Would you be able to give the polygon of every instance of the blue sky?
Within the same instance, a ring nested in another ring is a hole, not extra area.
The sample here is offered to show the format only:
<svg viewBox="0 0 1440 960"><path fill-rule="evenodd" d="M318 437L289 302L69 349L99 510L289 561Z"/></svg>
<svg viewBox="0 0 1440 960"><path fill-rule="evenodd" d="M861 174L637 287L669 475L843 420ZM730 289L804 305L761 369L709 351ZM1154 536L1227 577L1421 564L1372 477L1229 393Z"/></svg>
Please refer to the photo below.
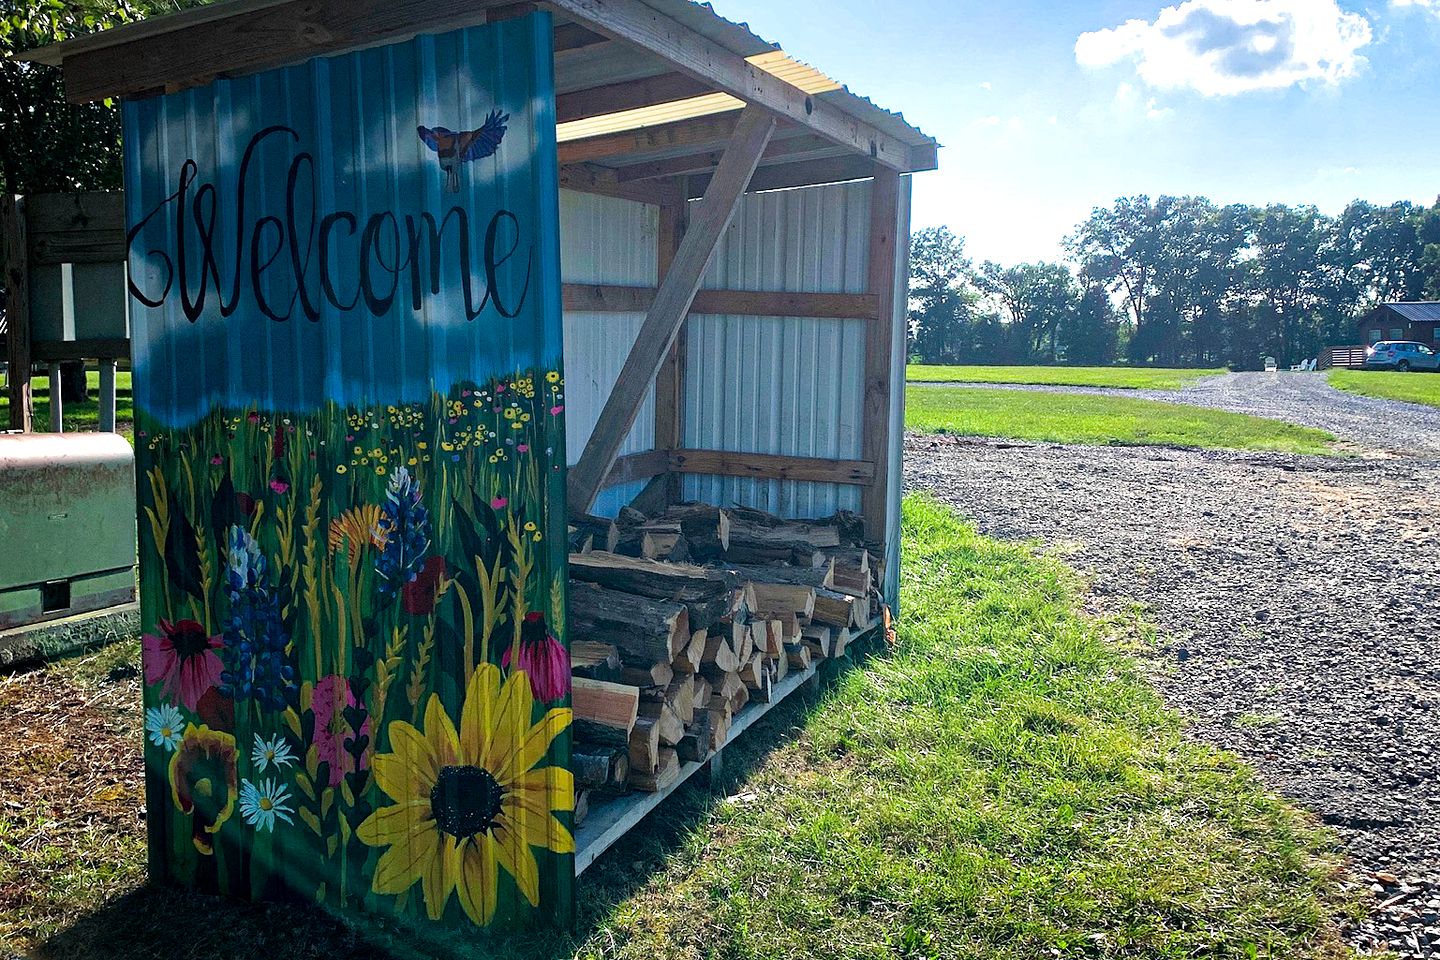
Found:
<svg viewBox="0 0 1440 960"><path fill-rule="evenodd" d="M1128 194L1199 194L1221 203L1312 203L1333 214L1351 200L1433 202L1440 193L1440 0L1076 0L1048 3L1031 0L828 0L823 4L749 0L711 0L721 15L748 22L756 32L889 109L896 109L942 143L941 170L916 177L914 226L947 225L965 237L972 257L1006 262L1059 258L1061 239L1096 206Z"/></svg>

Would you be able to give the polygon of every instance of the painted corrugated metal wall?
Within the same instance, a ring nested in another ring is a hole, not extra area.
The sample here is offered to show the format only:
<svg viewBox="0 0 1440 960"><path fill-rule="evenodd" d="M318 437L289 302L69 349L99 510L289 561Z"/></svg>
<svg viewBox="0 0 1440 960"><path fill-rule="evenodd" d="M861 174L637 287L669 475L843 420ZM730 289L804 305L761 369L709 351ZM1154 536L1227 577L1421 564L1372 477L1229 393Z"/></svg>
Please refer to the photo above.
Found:
<svg viewBox="0 0 1440 960"><path fill-rule="evenodd" d="M561 257L563 282L619 285L654 286L658 284L658 207L638 202L564 190L560 195ZM567 448L569 464L577 463L645 318L644 313L606 313L568 310L564 316L564 354L566 374ZM634 427L621 450L622 455L654 449L654 391L640 410ZM592 512L611 517L642 490L643 480L602 490Z"/></svg>
<svg viewBox="0 0 1440 960"><path fill-rule="evenodd" d="M863 320L721 316L695 316L688 323L685 393L685 446L694 448L844 459L860 458L865 329ZM869 182L748 195L720 246L704 283L707 288L807 292L865 293L869 242ZM859 488L848 485L687 475L682 488L686 498L759 507L787 517L816 517L859 508Z"/></svg>

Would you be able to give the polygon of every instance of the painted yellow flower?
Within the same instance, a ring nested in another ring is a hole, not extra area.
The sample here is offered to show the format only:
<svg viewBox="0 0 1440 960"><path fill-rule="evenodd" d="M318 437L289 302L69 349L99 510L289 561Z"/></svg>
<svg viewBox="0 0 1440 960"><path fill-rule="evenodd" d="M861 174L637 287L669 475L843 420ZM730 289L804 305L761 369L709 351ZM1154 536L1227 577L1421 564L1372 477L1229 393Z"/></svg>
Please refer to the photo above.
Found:
<svg viewBox="0 0 1440 960"><path fill-rule="evenodd" d="M466 915L477 925L488 925L496 910L498 869L504 867L530 905L539 906L538 867L532 845L563 854L575 852L573 836L552 813L574 810L574 785L571 771L555 766L536 768L556 736L569 727L573 712L567 708L552 709L532 726L534 699L527 675L517 670L503 684L498 667L484 663L472 674L461 711L459 733L436 694L431 696L424 714L424 733L403 720L389 724L391 753L378 754L372 763L377 785L396 803L377 810L361 824L356 833L369 846L390 848L379 859L371 886L377 894L399 895L420 881L429 918L440 919L454 891Z"/></svg>

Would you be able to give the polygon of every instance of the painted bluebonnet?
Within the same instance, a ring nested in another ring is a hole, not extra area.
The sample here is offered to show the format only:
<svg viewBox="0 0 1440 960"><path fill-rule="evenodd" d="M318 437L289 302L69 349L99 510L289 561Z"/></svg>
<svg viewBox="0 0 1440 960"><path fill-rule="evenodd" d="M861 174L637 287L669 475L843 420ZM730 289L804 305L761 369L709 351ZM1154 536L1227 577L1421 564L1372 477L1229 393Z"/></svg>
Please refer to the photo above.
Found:
<svg viewBox="0 0 1440 960"><path fill-rule="evenodd" d="M267 563L256 540L241 526L235 525L229 529L226 583L229 609L224 628L225 646L220 650L224 666L221 675L221 690L238 701L252 700L264 708L281 711L289 704L295 690L295 672L285 652L289 641L281 615L279 601L267 580Z"/></svg>
<svg viewBox="0 0 1440 960"><path fill-rule="evenodd" d="M381 506L381 514L374 531L374 540L380 546L375 569L379 577L378 592L382 598L392 598L422 570L425 553L430 545L428 512L421 502L420 486L405 467L394 470L388 484L385 502Z"/></svg>

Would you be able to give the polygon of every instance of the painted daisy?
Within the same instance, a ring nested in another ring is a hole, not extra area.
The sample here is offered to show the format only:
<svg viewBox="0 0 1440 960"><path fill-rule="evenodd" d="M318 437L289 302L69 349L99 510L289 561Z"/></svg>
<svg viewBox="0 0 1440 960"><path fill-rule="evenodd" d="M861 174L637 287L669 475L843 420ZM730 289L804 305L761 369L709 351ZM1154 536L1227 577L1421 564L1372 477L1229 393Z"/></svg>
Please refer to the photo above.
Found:
<svg viewBox="0 0 1440 960"><path fill-rule="evenodd" d="M273 831L277 817L288 823L295 822L289 815L294 809L286 804L291 798L287 788L272 778L255 783L248 780L242 781L239 800L240 812L246 823L260 831Z"/></svg>
<svg viewBox="0 0 1440 960"><path fill-rule="evenodd" d="M273 764L278 770L298 762L283 734L278 734L267 741L257 733L254 737L252 757L258 771L263 773Z"/></svg>
<svg viewBox="0 0 1440 960"><path fill-rule="evenodd" d="M184 731L184 720L178 709L172 704L164 704L146 711L145 728L150 740L155 746L163 748L168 751L174 751L182 742Z"/></svg>

